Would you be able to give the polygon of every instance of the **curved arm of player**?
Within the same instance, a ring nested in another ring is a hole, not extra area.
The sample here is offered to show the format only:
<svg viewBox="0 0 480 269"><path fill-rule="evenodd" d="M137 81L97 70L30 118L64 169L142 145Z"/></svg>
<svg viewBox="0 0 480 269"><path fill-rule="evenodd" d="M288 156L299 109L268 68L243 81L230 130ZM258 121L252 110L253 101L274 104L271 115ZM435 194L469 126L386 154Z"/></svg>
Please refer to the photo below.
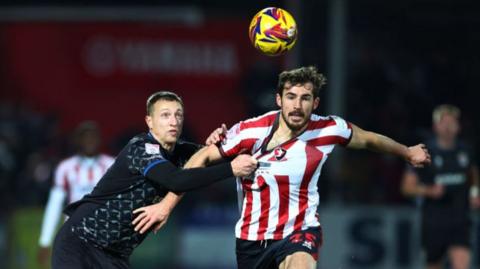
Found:
<svg viewBox="0 0 480 269"><path fill-rule="evenodd" d="M410 147L408 147L386 136L374 132L366 131L351 123L352 129L352 138L347 147L357 149L366 149L378 152L392 154L401 157L415 167L422 167L431 162L430 155L424 144L420 144Z"/></svg>
<svg viewBox="0 0 480 269"><path fill-rule="evenodd" d="M179 168L167 161L160 162L151 167L149 166L148 170L144 171L144 175L149 179L161 185L174 192L185 192L204 187L216 182L233 176L242 177L249 175L257 168L257 162L253 157L246 155L239 155L230 163L226 162L208 167L198 167L204 165L213 159L209 158L216 156L211 156L207 153L214 147L220 156L217 147L213 145L202 149L193 155L191 159L187 163L185 167L190 169L183 169ZM189 168L191 167L196 167L198 168Z"/></svg>

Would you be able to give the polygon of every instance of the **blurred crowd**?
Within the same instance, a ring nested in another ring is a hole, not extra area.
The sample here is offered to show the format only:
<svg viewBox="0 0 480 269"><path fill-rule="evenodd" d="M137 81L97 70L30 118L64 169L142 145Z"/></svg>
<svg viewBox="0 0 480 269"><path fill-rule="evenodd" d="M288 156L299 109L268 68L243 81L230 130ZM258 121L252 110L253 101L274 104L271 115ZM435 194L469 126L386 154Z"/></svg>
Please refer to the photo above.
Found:
<svg viewBox="0 0 480 269"><path fill-rule="evenodd" d="M68 137L62 136L59 132L57 124L57 115L47 115L34 111L29 107L23 104L1 101L0 107L0 198L3 209L0 214L7 214L12 208L23 206L35 206L44 204L50 188L53 170L60 157L65 154Z"/></svg>

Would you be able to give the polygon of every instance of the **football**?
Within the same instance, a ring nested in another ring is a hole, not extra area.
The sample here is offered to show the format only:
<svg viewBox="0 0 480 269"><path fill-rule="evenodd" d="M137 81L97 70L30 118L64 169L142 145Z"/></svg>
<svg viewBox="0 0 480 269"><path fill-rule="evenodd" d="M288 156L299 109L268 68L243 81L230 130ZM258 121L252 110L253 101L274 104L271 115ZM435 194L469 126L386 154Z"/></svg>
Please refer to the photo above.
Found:
<svg viewBox="0 0 480 269"><path fill-rule="evenodd" d="M272 7L268 7L258 12L251 21L249 29L249 37L254 47L265 54L271 56L275 56L280 55L291 49L295 44L297 37L297 27L294 18L286 11L280 8Z"/></svg>

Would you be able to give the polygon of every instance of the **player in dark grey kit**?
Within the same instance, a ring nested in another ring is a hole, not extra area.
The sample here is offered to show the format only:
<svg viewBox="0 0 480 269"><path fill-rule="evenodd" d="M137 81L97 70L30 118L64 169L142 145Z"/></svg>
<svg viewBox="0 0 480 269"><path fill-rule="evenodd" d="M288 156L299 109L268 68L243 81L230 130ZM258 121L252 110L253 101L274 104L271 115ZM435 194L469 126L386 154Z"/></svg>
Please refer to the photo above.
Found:
<svg viewBox="0 0 480 269"><path fill-rule="evenodd" d="M475 163L475 159L470 149L457 139L460 128L459 122L460 110L452 105L440 105L433 111L433 123L435 138L428 142L427 147L432 155L432 165L420 170L407 169L403 177L402 190L407 196L422 196L422 245L425 251L428 269L441 269L444 258L448 256L452 269L469 269L470 259L471 230L470 225L470 206L478 208L480 204L478 192L478 168Z"/></svg>
<svg viewBox="0 0 480 269"><path fill-rule="evenodd" d="M133 138L119 154L114 163L102 178L92 192L79 201L67 207L65 213L70 217L57 234L53 248L52 269L108 268L129 268L128 259L132 252L145 238L146 234L135 231L132 223L135 209L152 204L164 197L162 201L168 203L168 207L173 208L180 198L174 192L184 192L208 185L219 180L235 176L247 176L256 169L256 162L251 156L243 155L229 163L227 162L204 168L192 168L187 161L195 152L200 153L204 150L197 145L178 141L183 125L183 103L176 94L169 92L157 92L148 98L146 122L150 130ZM185 164L187 169L181 168Z"/></svg>

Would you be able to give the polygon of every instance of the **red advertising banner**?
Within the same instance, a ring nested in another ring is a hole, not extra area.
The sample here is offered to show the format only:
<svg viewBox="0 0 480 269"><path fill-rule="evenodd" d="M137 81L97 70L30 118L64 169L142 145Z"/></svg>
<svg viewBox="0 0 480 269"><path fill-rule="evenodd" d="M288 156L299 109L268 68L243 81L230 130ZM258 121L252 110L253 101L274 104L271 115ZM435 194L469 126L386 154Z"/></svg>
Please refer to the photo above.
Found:
<svg viewBox="0 0 480 269"><path fill-rule="evenodd" d="M171 90L182 96L186 106L186 126L201 143L212 130L223 122L231 124L245 117L246 107L240 83L244 70L251 65L258 54L249 43L246 22L230 21L206 22L200 26L174 25L140 22L121 23L117 22L67 22L5 23L0 25L1 50L4 66L4 94L7 98L20 99L40 111L54 112L60 115L62 128L69 129L84 119L95 119L101 124L104 135L108 138L119 134L126 129L144 129L145 102L148 95L157 90Z"/></svg>

